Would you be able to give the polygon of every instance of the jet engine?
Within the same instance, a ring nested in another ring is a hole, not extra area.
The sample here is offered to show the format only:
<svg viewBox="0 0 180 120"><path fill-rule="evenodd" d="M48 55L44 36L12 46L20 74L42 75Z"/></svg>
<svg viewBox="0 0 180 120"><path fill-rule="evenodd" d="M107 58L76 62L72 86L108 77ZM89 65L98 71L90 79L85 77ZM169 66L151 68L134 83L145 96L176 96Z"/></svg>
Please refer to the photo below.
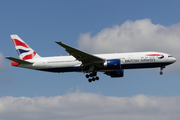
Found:
<svg viewBox="0 0 180 120"><path fill-rule="evenodd" d="M108 69L113 70L121 69L121 64L120 59L109 59L111 60L106 60L104 63L104 67Z"/></svg>
<svg viewBox="0 0 180 120"><path fill-rule="evenodd" d="M109 75L107 76L116 77L123 77L124 75L124 70L122 69L120 70L107 72L103 73Z"/></svg>

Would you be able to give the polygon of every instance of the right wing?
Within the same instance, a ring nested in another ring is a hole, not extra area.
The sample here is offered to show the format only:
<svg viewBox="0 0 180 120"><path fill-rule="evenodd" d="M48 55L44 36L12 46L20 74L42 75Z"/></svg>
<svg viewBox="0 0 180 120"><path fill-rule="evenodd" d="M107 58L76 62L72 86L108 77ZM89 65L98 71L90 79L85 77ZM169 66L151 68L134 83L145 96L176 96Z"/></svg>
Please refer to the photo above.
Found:
<svg viewBox="0 0 180 120"><path fill-rule="evenodd" d="M33 63L23 60L11 57L4 57L12 61L22 64L33 64Z"/></svg>

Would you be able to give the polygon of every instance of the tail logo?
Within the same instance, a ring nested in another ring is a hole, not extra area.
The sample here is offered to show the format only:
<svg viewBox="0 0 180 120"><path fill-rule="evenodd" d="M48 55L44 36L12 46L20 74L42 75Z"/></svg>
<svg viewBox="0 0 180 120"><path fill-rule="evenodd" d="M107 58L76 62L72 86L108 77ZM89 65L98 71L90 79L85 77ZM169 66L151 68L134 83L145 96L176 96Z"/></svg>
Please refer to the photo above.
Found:
<svg viewBox="0 0 180 120"><path fill-rule="evenodd" d="M20 41L16 39L13 39L13 42L15 46L21 46L26 48L30 48L27 44Z"/></svg>
<svg viewBox="0 0 180 120"><path fill-rule="evenodd" d="M17 39L12 39L16 49L21 59L24 60L32 59L36 54L36 52L31 49L26 43L21 41Z"/></svg>

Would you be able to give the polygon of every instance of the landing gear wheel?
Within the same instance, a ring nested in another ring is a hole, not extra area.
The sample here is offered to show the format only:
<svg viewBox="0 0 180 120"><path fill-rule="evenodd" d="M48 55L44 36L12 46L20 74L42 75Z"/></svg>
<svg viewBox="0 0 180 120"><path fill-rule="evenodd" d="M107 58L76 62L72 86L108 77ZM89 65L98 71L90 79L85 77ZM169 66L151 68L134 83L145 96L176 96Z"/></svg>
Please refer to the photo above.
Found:
<svg viewBox="0 0 180 120"><path fill-rule="evenodd" d="M89 78L89 76L90 75L86 74L86 78Z"/></svg>
<svg viewBox="0 0 180 120"><path fill-rule="evenodd" d="M87 80L90 82L94 81L99 80L99 77L97 76L97 72L91 72L90 74L86 74L85 77L90 79Z"/></svg>
<svg viewBox="0 0 180 120"><path fill-rule="evenodd" d="M95 79L98 80L99 80L99 77L97 75Z"/></svg>
<svg viewBox="0 0 180 120"><path fill-rule="evenodd" d="M92 79L88 79L89 82L92 82Z"/></svg>
<svg viewBox="0 0 180 120"><path fill-rule="evenodd" d="M162 73L164 72L160 71L160 75L164 74Z"/></svg>
<svg viewBox="0 0 180 120"><path fill-rule="evenodd" d="M164 74L163 73L162 71L165 67L165 66L161 66L163 67L160 67L160 75Z"/></svg>

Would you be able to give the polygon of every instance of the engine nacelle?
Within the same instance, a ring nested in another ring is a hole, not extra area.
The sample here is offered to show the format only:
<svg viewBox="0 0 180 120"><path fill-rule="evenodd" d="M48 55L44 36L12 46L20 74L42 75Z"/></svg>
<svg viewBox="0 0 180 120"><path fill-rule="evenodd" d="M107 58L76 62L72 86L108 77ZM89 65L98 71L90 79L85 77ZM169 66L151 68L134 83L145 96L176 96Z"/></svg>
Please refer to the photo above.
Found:
<svg viewBox="0 0 180 120"><path fill-rule="evenodd" d="M104 63L104 67L108 69L112 69L116 70L117 69L121 69L121 64L120 59L112 59L110 60L106 60Z"/></svg>
<svg viewBox="0 0 180 120"><path fill-rule="evenodd" d="M123 77L124 75L124 70L120 69L122 70L113 71L109 72L106 72L104 73L112 77Z"/></svg>

